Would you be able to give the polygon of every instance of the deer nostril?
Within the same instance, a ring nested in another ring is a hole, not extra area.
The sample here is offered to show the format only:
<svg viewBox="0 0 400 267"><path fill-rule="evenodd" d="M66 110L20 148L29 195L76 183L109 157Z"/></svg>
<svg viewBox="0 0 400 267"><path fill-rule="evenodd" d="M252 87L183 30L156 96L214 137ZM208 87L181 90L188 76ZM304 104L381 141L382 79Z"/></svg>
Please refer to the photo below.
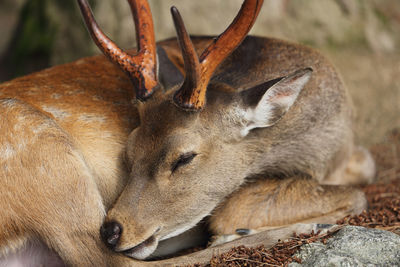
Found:
<svg viewBox="0 0 400 267"><path fill-rule="evenodd" d="M120 238L122 231L122 227L118 222L112 221L113 222L108 222L103 224L100 230L101 238L102 236L103 241L108 247L113 248L116 246Z"/></svg>

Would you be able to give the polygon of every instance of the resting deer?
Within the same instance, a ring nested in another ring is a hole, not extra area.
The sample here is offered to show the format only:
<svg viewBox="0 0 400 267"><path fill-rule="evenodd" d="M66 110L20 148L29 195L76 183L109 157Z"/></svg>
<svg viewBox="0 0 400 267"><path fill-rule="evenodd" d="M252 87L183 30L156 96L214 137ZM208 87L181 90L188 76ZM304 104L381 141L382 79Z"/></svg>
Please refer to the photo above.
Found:
<svg viewBox="0 0 400 267"><path fill-rule="evenodd" d="M128 0L135 19L138 41L137 52L133 56L122 50L102 33L95 21L86 0L77 0L90 33L101 50L129 76L129 80L116 68L99 56L52 68L0 85L0 184L1 188L0 245L4 258L27 244L35 245L38 240L57 254L65 264L77 266L136 266L176 263L180 264L199 261L204 254L156 262L140 262L131 258L144 259L152 255L160 241L166 241L194 227L206 217L211 231L223 242L235 238L237 229L251 229L255 232L284 226L288 235L293 230L306 230L307 226L289 227L298 223L316 222L330 223L345 215L359 212L366 207L364 195L358 190L345 185L371 182L374 175L374 163L366 150L354 146L351 125L351 108L349 96L339 77L329 62L317 52L304 46L270 38L246 37L262 5L262 0L246 0L234 21L220 37L189 37L176 7L171 9L178 37L155 44L152 19L148 3L144 0ZM269 234L264 234L265 243L273 237ZM281 229L272 236L284 235ZM138 101L132 105L133 94Z"/></svg>

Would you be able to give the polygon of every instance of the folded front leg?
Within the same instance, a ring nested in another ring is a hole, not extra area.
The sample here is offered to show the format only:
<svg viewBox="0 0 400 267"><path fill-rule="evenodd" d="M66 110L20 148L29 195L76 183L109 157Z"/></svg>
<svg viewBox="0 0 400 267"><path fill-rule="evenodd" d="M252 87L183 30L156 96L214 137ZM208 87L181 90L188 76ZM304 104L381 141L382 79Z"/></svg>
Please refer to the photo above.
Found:
<svg viewBox="0 0 400 267"><path fill-rule="evenodd" d="M233 194L221 205L214 211L213 215L210 219L210 230L216 235L235 235L237 238L241 234L250 234L263 230L282 227L298 223L334 223L339 219L349 214L357 214L362 212L366 207L367 203L363 192L355 188L351 187L331 185L320 185L318 182L311 179L300 177L293 177L285 179L263 179L246 185Z"/></svg>

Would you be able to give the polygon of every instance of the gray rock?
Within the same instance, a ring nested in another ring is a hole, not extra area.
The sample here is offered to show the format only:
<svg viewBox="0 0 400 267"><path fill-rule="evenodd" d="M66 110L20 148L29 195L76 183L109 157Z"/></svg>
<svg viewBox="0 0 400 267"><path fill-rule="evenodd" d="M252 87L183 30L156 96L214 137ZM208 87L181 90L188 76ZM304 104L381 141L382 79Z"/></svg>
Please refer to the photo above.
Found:
<svg viewBox="0 0 400 267"><path fill-rule="evenodd" d="M400 266L400 236L390 232L386 231L355 226L346 226L329 239L326 245L319 242L303 245L300 251L294 255L302 260L302 264L295 263L291 263L289 267L310 266L330 266L334 267L361 266Z"/></svg>

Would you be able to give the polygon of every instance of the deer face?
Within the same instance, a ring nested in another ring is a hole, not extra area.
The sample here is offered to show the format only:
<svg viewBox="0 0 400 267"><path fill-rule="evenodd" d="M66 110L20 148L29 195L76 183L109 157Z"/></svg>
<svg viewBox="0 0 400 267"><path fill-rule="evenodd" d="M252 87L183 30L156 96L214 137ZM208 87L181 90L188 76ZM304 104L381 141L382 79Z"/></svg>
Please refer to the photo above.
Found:
<svg viewBox="0 0 400 267"><path fill-rule="evenodd" d="M146 122L132 132L129 138L126 153L127 165L131 167L130 182L112 209L108 212L107 221L118 223L122 231L115 250L124 252L131 257L143 258L149 255L155 248L156 243L161 240L178 235L194 226L203 218L209 214L222 199L239 185L241 181L230 181L229 174L225 171L235 171L226 164L228 158L232 158L232 154L228 153L228 148L215 130L216 121L206 117L209 112L194 113L185 111L175 105L172 100L172 94L162 96L159 100L156 96L140 108L141 120ZM128 250L148 240L155 240L145 249ZM215 179L224 175L229 180L223 179Z"/></svg>

